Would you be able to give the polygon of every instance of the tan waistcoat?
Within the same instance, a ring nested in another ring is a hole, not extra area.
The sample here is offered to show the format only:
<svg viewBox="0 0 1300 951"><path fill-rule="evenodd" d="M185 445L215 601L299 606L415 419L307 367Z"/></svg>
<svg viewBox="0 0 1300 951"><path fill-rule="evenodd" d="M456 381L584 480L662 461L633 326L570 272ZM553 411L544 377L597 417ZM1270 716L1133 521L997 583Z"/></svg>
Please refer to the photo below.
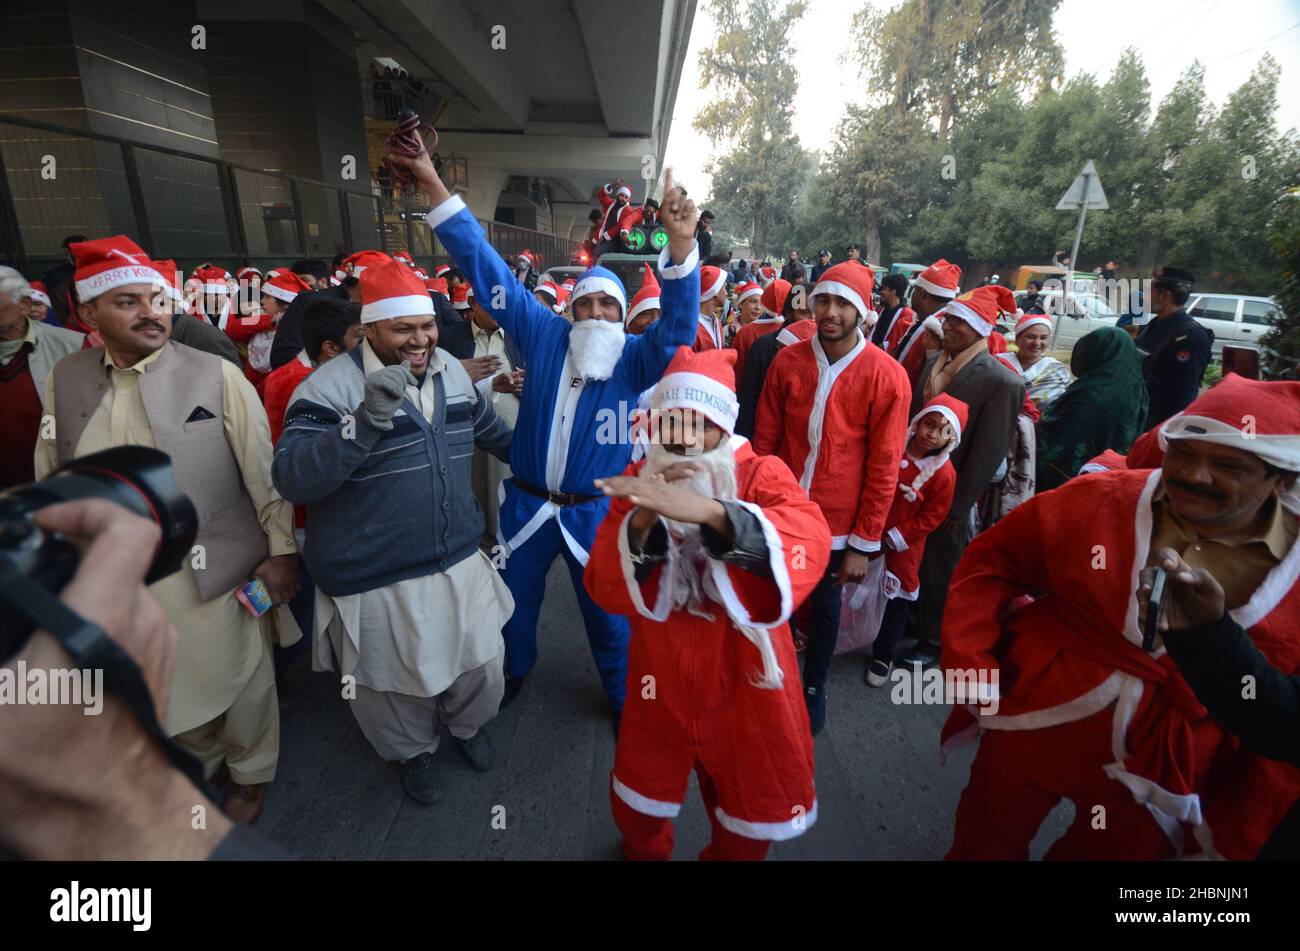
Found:
<svg viewBox="0 0 1300 951"><path fill-rule="evenodd" d="M140 376L140 393L157 447L171 457L176 485L191 498L200 519L196 544L204 547L203 568L194 570L203 602L228 593L245 584L253 569L268 556L268 542L224 431L222 360L214 355L168 342L164 353ZM86 425L111 386L101 347L72 354L54 366L56 451L60 466L72 459ZM200 405L213 414L213 418L186 423L193 410Z"/></svg>

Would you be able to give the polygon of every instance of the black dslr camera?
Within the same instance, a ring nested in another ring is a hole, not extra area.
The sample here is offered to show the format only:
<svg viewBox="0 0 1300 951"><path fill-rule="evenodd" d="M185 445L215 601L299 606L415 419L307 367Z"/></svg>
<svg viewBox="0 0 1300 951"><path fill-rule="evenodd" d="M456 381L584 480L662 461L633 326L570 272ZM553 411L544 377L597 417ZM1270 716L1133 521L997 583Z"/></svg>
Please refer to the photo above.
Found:
<svg viewBox="0 0 1300 951"><path fill-rule="evenodd" d="M197 535L198 519L192 501L175 486L169 455L155 449L137 446L121 446L75 459L42 481L0 492L0 647L0 662L12 657L27 641L35 626L27 607L35 588L55 597L76 572L79 556L73 544L59 536L47 534L34 524L33 516L38 509L61 502L101 497L155 522L163 534L145 582L151 583L178 571Z"/></svg>

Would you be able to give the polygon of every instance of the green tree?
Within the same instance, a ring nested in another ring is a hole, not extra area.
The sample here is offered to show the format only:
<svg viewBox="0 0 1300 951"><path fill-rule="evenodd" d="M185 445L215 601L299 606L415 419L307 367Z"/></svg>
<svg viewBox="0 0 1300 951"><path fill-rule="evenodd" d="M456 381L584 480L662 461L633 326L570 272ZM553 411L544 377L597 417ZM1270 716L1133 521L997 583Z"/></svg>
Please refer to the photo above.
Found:
<svg viewBox="0 0 1300 951"><path fill-rule="evenodd" d="M700 52L701 88L713 91L714 100L697 114L693 125L715 145L728 147L707 169L712 176L712 194L709 201L726 233L740 241L749 240L760 256L789 238L794 227L793 210L810 171L810 160L793 131L793 105L798 88L794 50L789 39L791 29L807 10L805 0L711 0L710 5L718 33L714 45ZM719 208L736 217L724 223Z"/></svg>
<svg viewBox="0 0 1300 951"><path fill-rule="evenodd" d="M1276 300L1279 310L1270 318L1271 329L1261 341L1264 349L1263 374L1268 379L1300 379L1300 189L1292 189L1286 197L1268 231L1268 238L1276 257Z"/></svg>
<svg viewBox="0 0 1300 951"><path fill-rule="evenodd" d="M1064 59L1052 29L1052 19L1061 0L909 0L887 12L867 2L855 18L854 31L858 41L857 58L864 71L871 92L884 98L899 115L919 109L926 118L936 119L939 139L946 139L953 124L969 110L996 89L1025 93L1047 88L1062 76Z"/></svg>

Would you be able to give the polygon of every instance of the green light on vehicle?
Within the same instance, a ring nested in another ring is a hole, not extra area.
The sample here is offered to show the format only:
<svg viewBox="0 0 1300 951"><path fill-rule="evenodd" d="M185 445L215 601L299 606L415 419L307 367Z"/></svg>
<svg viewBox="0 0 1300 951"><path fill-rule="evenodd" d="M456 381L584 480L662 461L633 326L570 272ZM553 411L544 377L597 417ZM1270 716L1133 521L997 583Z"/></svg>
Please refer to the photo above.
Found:
<svg viewBox="0 0 1300 951"><path fill-rule="evenodd" d="M626 244L631 251L639 251L645 246L646 240L646 236L641 230L637 229L630 232L627 239Z"/></svg>
<svg viewBox="0 0 1300 951"><path fill-rule="evenodd" d="M653 248L659 251L663 250L668 245L668 236L665 228L660 227L653 230L650 241Z"/></svg>

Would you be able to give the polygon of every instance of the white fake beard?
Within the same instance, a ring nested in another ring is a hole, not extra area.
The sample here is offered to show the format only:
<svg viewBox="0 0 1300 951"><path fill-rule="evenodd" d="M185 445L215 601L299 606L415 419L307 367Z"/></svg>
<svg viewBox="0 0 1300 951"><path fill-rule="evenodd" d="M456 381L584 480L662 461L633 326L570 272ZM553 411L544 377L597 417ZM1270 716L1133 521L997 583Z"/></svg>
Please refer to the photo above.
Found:
<svg viewBox="0 0 1300 951"><path fill-rule="evenodd" d="M728 439L724 439L714 450L696 455L678 455L667 450L661 443L651 443L642 475L647 476L663 471L676 463L686 462L700 465L703 470L696 472L688 479L676 484L708 497L725 501L735 501L737 493L734 452ZM669 519L665 519L672 533L679 538L698 542L700 525L692 523L683 523Z"/></svg>
<svg viewBox="0 0 1300 951"><path fill-rule="evenodd" d="M622 324L598 318L575 321L571 331L569 343L569 354L576 372L582 379L590 381L602 381L610 378L621 356L627 339Z"/></svg>
<svg viewBox="0 0 1300 951"><path fill-rule="evenodd" d="M674 575L669 581L673 595L673 608L712 620L714 615L704 606L707 600L726 610L712 577L705 566L706 556L698 525L666 520L677 551L668 568ZM695 455L680 456L667 450L662 444L652 442L641 474L647 476L661 471L678 462L699 463L703 468L679 484L711 498L735 502L737 495L734 451L729 440L724 440L715 450ZM750 673L750 685L763 689L780 689L783 685L783 675L768 630L740 624L733 619L736 629L756 647L762 660L762 671Z"/></svg>

